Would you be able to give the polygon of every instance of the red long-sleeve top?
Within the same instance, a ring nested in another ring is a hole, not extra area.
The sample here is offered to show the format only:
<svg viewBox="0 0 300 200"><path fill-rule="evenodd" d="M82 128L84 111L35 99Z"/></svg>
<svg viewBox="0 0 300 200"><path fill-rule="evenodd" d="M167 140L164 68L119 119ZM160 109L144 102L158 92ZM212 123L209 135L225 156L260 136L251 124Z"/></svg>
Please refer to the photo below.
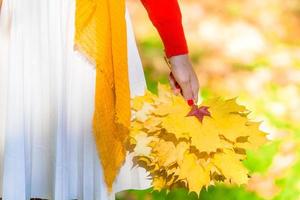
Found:
<svg viewBox="0 0 300 200"><path fill-rule="evenodd" d="M141 0L148 13L149 17L156 28L157 29L164 44L166 55L168 57L185 54L188 53L188 49L184 32L182 24L182 17L179 5L177 0Z"/></svg>

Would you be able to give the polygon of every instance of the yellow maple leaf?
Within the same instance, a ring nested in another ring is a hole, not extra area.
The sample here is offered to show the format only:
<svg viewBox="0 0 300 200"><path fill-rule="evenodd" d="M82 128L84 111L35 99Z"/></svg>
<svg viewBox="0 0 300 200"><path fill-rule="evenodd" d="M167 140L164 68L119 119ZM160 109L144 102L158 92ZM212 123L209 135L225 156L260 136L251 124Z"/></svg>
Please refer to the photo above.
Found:
<svg viewBox="0 0 300 200"><path fill-rule="evenodd" d="M170 100L156 105L156 108L153 113L159 116L164 116L170 114L180 114L181 116L185 116L190 110L190 108L182 97L176 96L172 96L172 98L168 99Z"/></svg>
<svg viewBox="0 0 300 200"><path fill-rule="evenodd" d="M134 154L140 156L146 156L150 155L150 154L152 150L150 146L149 148L149 144L156 138L147 136L147 134L143 132L139 132L139 133L135 135L134 139L136 140L136 145L134 149Z"/></svg>
<svg viewBox="0 0 300 200"><path fill-rule="evenodd" d="M200 125L197 131L190 132L191 138L191 145L195 146L200 152L204 152L203 151L208 153L212 152L216 152L218 148L222 148L227 147L223 145L226 143L222 143L220 137L220 133L215 124L214 125L214 120L210 118L204 118L204 119L201 125L198 121L198 123L196 123ZM215 141L213 142L207 142L209 141Z"/></svg>
<svg viewBox="0 0 300 200"><path fill-rule="evenodd" d="M251 150L255 150L267 142L266 134L267 136L267 134L259 129L260 123L256 122L247 122L246 128L247 126L248 133L246 141L236 141L236 142L235 146L237 147L246 149Z"/></svg>
<svg viewBox="0 0 300 200"><path fill-rule="evenodd" d="M140 122L135 120L136 121L132 121L131 124L131 136L136 135L133 133L136 133L143 129L144 126L143 123Z"/></svg>
<svg viewBox="0 0 300 200"><path fill-rule="evenodd" d="M220 98L214 98L204 101L202 104L208 107L210 112L213 117L221 117L225 116L230 113L241 113L248 112L245 107L246 106L238 105L236 102L236 98L225 100L225 101Z"/></svg>
<svg viewBox="0 0 300 200"><path fill-rule="evenodd" d="M143 127L147 129L148 129L149 132L154 132L158 130L160 130L160 128L158 127L162 122L162 120L160 118L156 117L150 117L152 118L148 118L143 124Z"/></svg>
<svg viewBox="0 0 300 200"><path fill-rule="evenodd" d="M159 83L157 89L158 87L158 97L160 97L155 99L156 104L167 103L171 101L173 96L169 91L170 91L170 87L167 85L166 85Z"/></svg>
<svg viewBox="0 0 300 200"><path fill-rule="evenodd" d="M136 111L141 110L144 104L144 103L148 102L146 103L153 103L155 98L155 95L150 92L151 91L146 90L144 95L142 96L137 96L131 100L131 108Z"/></svg>
<svg viewBox="0 0 300 200"><path fill-rule="evenodd" d="M182 117L182 114L173 113L162 118L162 127L164 127L168 132L172 133L178 138L189 138L191 133L195 131L195 130L199 130L201 127L201 125L198 120L194 117Z"/></svg>
<svg viewBox="0 0 300 200"><path fill-rule="evenodd" d="M194 154L185 154L182 162L180 166L179 167L179 179L186 179L188 184L189 191L191 192L195 192L199 194L203 186L207 186L210 181L210 169L208 168L205 169L201 164L201 163L198 159Z"/></svg>
<svg viewBox="0 0 300 200"><path fill-rule="evenodd" d="M240 185L242 184L246 184L248 180L248 171L243 165L238 156L231 150L227 150L222 153L215 154L213 158L212 157L212 162L226 178L230 180L230 182Z"/></svg>
<svg viewBox="0 0 300 200"><path fill-rule="evenodd" d="M176 162L181 162L183 158L184 154L188 149L189 145L187 143L183 142L181 142L176 145L173 142L169 141L159 140L153 148L153 152L158 160L159 165L162 166L166 167L171 165L175 163Z"/></svg>
<svg viewBox="0 0 300 200"><path fill-rule="evenodd" d="M154 109L154 107L149 103L144 103L144 104L141 109L135 112L134 115L135 119L140 122L145 122L149 117L149 116Z"/></svg>
<svg viewBox="0 0 300 200"><path fill-rule="evenodd" d="M154 177L152 180L153 191L154 190L160 191L163 187L164 188L166 184L166 179L164 177L158 176L159 177Z"/></svg>
<svg viewBox="0 0 300 200"><path fill-rule="evenodd" d="M237 138L241 136L246 136L250 133L248 128L246 125L248 119L237 114L227 114L222 120L218 119L214 119L215 125L218 130L219 130L220 134L227 138L229 140L234 142L236 139Z"/></svg>

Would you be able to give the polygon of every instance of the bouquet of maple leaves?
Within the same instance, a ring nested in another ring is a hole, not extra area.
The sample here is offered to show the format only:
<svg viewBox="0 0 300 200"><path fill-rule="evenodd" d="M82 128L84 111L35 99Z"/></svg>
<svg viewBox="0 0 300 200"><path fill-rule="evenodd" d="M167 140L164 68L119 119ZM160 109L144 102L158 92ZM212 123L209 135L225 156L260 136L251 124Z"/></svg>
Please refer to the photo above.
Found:
<svg viewBox="0 0 300 200"><path fill-rule="evenodd" d="M186 188L191 192L199 193L203 187L207 187L213 185L217 182L223 182L233 184L245 184L248 180L248 170L243 166L242 162L246 157L246 150L257 148L266 142L266 134L259 130L260 123L250 121L248 118L249 111L243 106L237 104L236 99L224 100L217 98L205 101L200 105L195 105L191 108L181 96L174 95L169 87L159 84L158 89L158 96L147 91L144 96L139 96L132 99L133 118L132 119L131 131L127 146L129 151L133 154L133 160L134 164L146 169L151 179L154 190L170 189L178 187L182 187Z"/></svg>

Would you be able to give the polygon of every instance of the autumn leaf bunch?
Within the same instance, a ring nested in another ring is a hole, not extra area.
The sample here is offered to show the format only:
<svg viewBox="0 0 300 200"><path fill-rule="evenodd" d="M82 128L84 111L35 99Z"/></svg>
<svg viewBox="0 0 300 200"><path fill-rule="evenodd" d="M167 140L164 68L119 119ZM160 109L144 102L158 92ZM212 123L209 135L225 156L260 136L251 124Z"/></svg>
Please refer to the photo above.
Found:
<svg viewBox="0 0 300 200"><path fill-rule="evenodd" d="M236 99L224 100L217 98L204 101L198 108L209 112L201 118L194 116L186 115L191 112L191 108L181 96L174 95L169 87L159 84L157 96L148 91L142 96L138 96L133 99L131 103L133 113L130 136L127 145L128 150L133 154L133 160L134 164L146 169L152 181L154 190L160 190L165 189L170 190L177 187L182 187L186 188L191 192L199 193L203 187L207 187L218 182L223 182L231 184L245 184L248 180L248 170L243 166L242 162L246 157L246 150L257 148L266 142L266 134L259 130L260 123L250 121L248 118L249 111L243 106L237 104Z"/></svg>

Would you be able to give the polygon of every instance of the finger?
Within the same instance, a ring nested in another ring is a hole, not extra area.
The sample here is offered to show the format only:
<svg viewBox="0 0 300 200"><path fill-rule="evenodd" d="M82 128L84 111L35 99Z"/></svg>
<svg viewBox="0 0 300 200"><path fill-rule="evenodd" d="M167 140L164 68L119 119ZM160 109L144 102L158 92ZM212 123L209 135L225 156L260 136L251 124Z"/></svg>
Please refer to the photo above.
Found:
<svg viewBox="0 0 300 200"><path fill-rule="evenodd" d="M187 100L195 99L193 97L193 93L190 80L186 80L184 81L178 82L182 90L184 98Z"/></svg>
<svg viewBox="0 0 300 200"><path fill-rule="evenodd" d="M197 76L193 77L191 81L191 85L193 93L193 96L196 104L198 101L199 87L199 82L197 77L195 77Z"/></svg>
<svg viewBox="0 0 300 200"><path fill-rule="evenodd" d="M175 88L175 82L172 76L172 73L170 73L168 79L169 77L169 82L172 90L176 89Z"/></svg>
<svg viewBox="0 0 300 200"><path fill-rule="evenodd" d="M176 95L180 94L181 90L181 89L176 87L176 82L177 84L176 80L175 80L173 75L172 74L171 72L169 76L169 81L171 88L173 91L175 95Z"/></svg>

